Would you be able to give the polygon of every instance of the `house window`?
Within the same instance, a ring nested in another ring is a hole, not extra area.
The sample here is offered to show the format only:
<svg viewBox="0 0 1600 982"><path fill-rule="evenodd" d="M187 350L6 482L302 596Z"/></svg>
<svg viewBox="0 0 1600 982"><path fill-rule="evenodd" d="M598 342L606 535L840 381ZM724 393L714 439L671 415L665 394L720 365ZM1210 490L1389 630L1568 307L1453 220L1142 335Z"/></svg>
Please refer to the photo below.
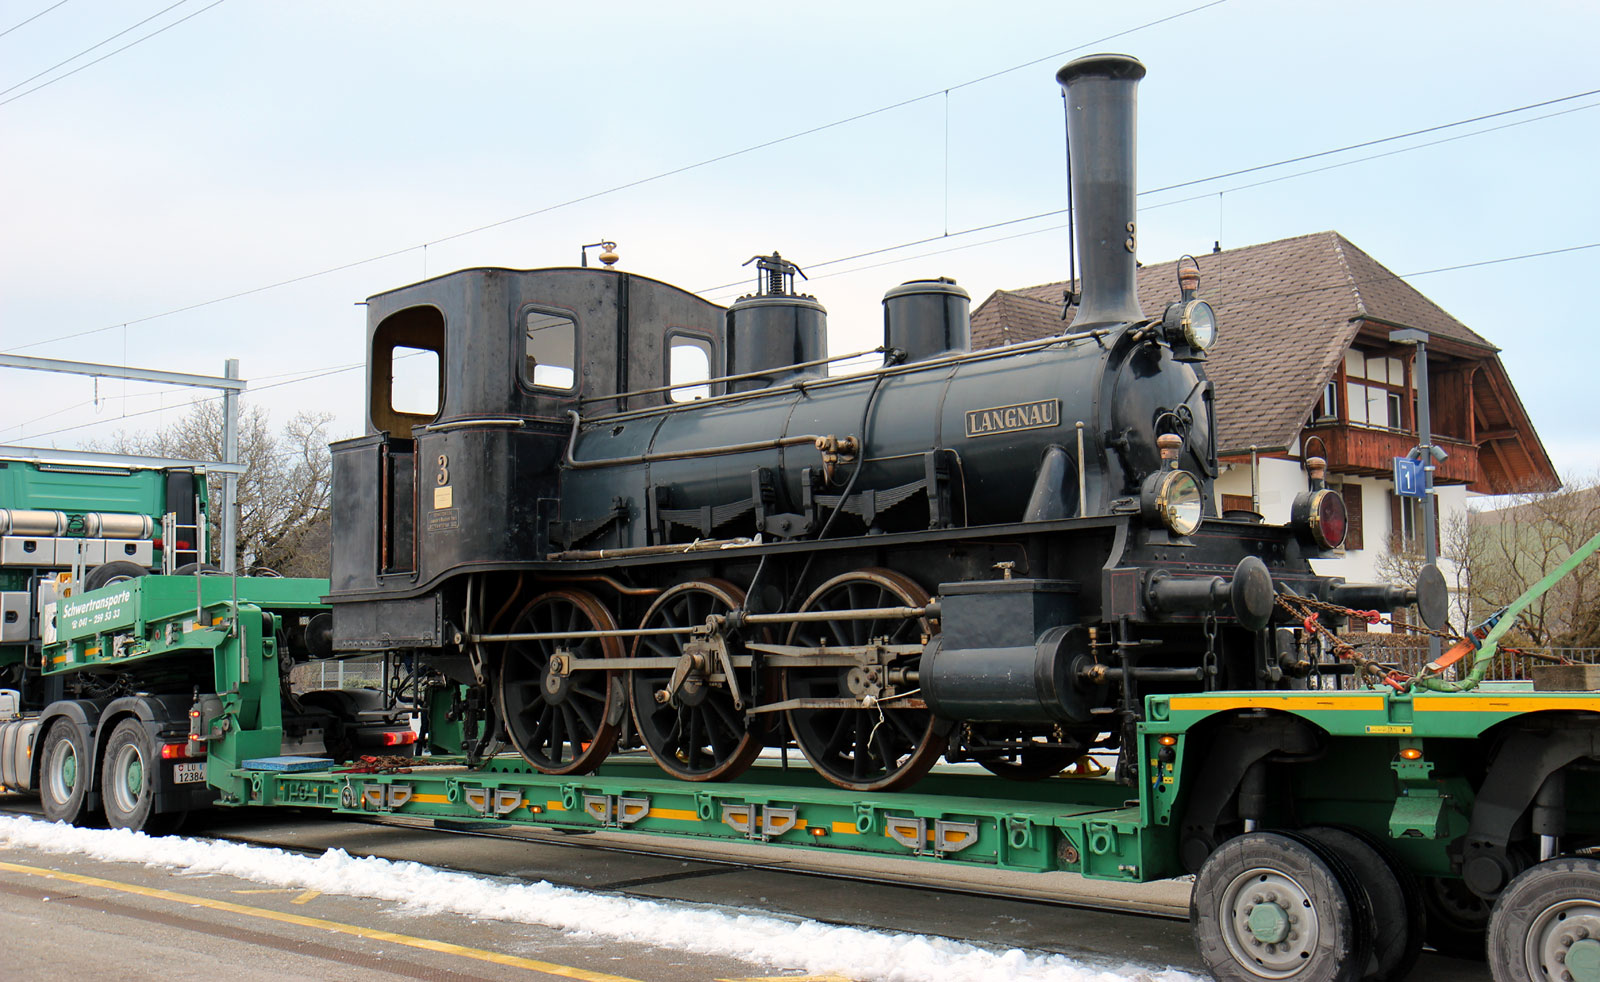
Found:
<svg viewBox="0 0 1600 982"><path fill-rule="evenodd" d="M1395 494L1390 491L1391 533L1391 548L1407 551L1419 551L1423 548L1425 532L1424 524L1423 499ZM1438 528L1438 502L1436 494L1431 500L1434 512L1436 535Z"/></svg>
<svg viewBox="0 0 1600 982"><path fill-rule="evenodd" d="M1325 386L1320 399L1314 411L1313 421L1333 420L1338 418L1338 404L1337 400L1338 388L1337 382L1330 380Z"/></svg>
<svg viewBox="0 0 1600 982"><path fill-rule="evenodd" d="M1345 354L1346 396L1350 422L1357 425L1397 429L1405 428L1404 399L1407 390L1406 365L1398 358L1352 348Z"/></svg>
<svg viewBox="0 0 1600 982"><path fill-rule="evenodd" d="M574 387L576 376L576 325L572 318L565 314L530 309L525 316L525 353L523 373L526 382L535 387L570 390Z"/></svg>
<svg viewBox="0 0 1600 982"><path fill-rule="evenodd" d="M669 396L672 402L688 402L709 397L711 387L707 384L686 385L685 383L703 383L711 377L711 343L707 339L676 334L669 335L668 357L668 374L669 384L682 387L670 389Z"/></svg>

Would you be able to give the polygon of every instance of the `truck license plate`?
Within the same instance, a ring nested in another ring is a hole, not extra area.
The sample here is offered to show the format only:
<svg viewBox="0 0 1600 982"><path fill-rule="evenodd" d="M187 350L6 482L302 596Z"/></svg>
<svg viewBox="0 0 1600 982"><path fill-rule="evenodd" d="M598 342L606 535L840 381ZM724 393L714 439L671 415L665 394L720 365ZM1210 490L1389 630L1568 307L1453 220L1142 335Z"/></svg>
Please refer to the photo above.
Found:
<svg viewBox="0 0 1600 982"><path fill-rule="evenodd" d="M174 783L199 783L205 781L205 764L201 762L193 762L191 763L179 763L175 765Z"/></svg>

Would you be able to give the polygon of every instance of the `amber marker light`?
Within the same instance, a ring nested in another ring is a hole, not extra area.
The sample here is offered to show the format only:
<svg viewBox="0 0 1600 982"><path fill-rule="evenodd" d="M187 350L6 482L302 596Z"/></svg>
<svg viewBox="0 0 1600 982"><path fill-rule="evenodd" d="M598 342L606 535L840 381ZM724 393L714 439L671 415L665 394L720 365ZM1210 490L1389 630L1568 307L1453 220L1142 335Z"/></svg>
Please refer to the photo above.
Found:
<svg viewBox="0 0 1600 982"><path fill-rule="evenodd" d="M1400 751L1400 758L1407 760L1417 760L1422 758L1423 752L1417 748L1405 748Z"/></svg>
<svg viewBox="0 0 1600 982"><path fill-rule="evenodd" d="M809 830L812 835L819 838L825 836L827 832L826 828L814 827Z"/></svg>
<svg viewBox="0 0 1600 982"><path fill-rule="evenodd" d="M1170 747L1175 746L1177 742L1177 738L1172 735L1164 735L1158 738L1159 745Z"/></svg>

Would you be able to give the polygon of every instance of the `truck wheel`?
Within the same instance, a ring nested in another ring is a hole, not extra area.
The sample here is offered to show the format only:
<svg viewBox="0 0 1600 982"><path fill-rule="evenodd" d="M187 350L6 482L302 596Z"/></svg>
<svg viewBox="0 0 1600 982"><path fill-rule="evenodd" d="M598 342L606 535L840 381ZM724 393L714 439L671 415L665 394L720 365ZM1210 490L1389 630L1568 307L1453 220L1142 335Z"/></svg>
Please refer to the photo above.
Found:
<svg viewBox="0 0 1600 982"><path fill-rule="evenodd" d="M91 784L87 734L76 722L65 718L57 720L51 725L39 747L40 763L39 790L44 817L49 821L73 824L87 824L88 813L85 805Z"/></svg>
<svg viewBox="0 0 1600 982"><path fill-rule="evenodd" d="M1569 979L1573 982L1600 982L1600 861L1586 856L1549 860L1525 870L1513 880L1495 902L1489 923L1487 951L1490 969L1497 982L1530 982L1551 979Z"/></svg>
<svg viewBox="0 0 1600 982"><path fill-rule="evenodd" d="M1335 856L1308 842L1277 833L1253 832L1230 839L1213 852L1198 872L1192 895L1190 916L1196 949L1217 982L1261 982L1265 980L1293 980L1297 982L1359 982L1370 959L1369 910L1352 896L1349 872Z"/></svg>
<svg viewBox="0 0 1600 982"><path fill-rule="evenodd" d="M117 560L96 567L84 576L84 591L91 591L112 584L147 575L148 570L136 563L125 560Z"/></svg>
<svg viewBox="0 0 1600 982"><path fill-rule="evenodd" d="M112 827L161 834L171 830L182 815L153 814L155 793L160 777L160 758L144 726L137 719L125 719L113 731L104 751L101 781L101 791L107 819Z"/></svg>
<svg viewBox="0 0 1600 982"><path fill-rule="evenodd" d="M1414 879L1408 871L1362 833L1340 828L1323 826L1303 829L1304 836L1334 851L1355 874L1373 908L1375 925L1374 944L1376 964L1365 976L1370 980L1405 979L1422 951L1425 912Z"/></svg>

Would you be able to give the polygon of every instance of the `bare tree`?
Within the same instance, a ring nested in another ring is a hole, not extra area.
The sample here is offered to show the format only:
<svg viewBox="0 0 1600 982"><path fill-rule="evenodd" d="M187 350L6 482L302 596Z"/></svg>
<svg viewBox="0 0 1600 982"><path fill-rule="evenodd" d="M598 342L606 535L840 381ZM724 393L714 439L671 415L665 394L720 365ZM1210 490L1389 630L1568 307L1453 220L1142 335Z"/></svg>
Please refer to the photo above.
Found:
<svg viewBox="0 0 1600 982"><path fill-rule="evenodd" d="M1583 478L1567 477L1561 492L1517 495L1509 507L1474 514L1470 558L1475 617L1485 617L1513 601L1600 530L1600 474ZM1532 646L1589 647L1600 645L1600 625L1597 621L1597 607L1600 603L1600 561L1592 557L1536 600L1519 617L1517 629Z"/></svg>
<svg viewBox="0 0 1600 982"><path fill-rule="evenodd" d="M247 469L236 485L239 510L237 558L240 566L264 567L285 575L326 576L328 569L328 511L331 493L331 468L326 428L332 418L330 414L297 413L277 435L272 434L267 411L257 404L242 408L239 423L239 460ZM222 454L223 409L218 399L195 402L185 417L155 433L119 433L95 448L120 452L220 461ZM210 499L216 503L221 487L221 475L208 476ZM214 543L220 515L213 510L211 520Z"/></svg>
<svg viewBox="0 0 1600 982"><path fill-rule="evenodd" d="M1438 567L1445 577L1450 592L1449 619L1453 629L1458 630L1471 623L1472 607L1471 577L1470 524L1466 516L1457 515L1444 522L1440 530ZM1423 545L1419 537L1406 542L1397 531L1390 535L1385 552L1376 559L1374 568L1378 577L1386 582L1406 586L1414 586L1425 563Z"/></svg>

